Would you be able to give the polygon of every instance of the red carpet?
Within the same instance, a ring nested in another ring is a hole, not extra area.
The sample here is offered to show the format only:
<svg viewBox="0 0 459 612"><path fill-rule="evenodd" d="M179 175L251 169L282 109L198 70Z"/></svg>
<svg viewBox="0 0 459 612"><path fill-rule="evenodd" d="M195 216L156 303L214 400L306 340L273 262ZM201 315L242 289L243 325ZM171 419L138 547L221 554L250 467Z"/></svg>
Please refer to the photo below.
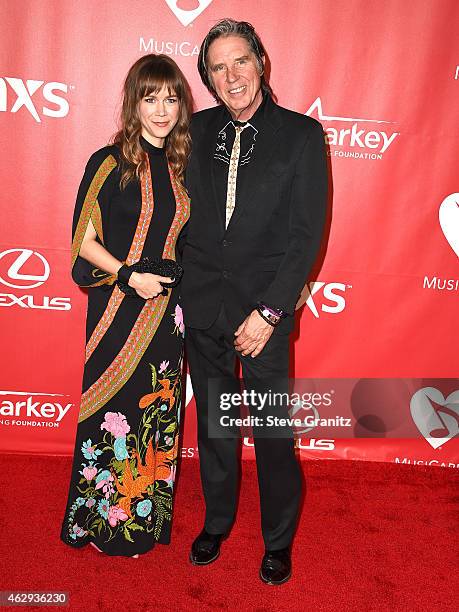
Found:
<svg viewBox="0 0 459 612"><path fill-rule="evenodd" d="M70 592L70 610L93 611L125 610L130 612L204 610L228 610L264 612L303 610L336 611L455 611L459 609L458 588L458 475L454 470L366 462L322 461L303 463L308 489L293 553L294 573L292 580L281 587L266 586L259 581L258 570L263 548L259 528L258 502L254 463L245 462L238 521L230 537L223 545L220 559L212 566L197 568L188 563L188 549L204 518L197 461L184 459L177 493L172 545L160 546L138 559L107 558L88 546L79 551L66 547L59 539L59 529L65 505L71 458L3 455L1 459L0 495L1 536L0 541L1 577L0 590L60 590ZM15 607L16 610L59 610L51 607Z"/></svg>

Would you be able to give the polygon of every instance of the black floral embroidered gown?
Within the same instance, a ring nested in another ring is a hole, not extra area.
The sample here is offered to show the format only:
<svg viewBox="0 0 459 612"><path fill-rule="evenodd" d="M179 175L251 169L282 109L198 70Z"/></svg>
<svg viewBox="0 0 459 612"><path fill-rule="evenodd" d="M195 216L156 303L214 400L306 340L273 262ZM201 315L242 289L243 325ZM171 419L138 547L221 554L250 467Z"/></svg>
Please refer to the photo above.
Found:
<svg viewBox="0 0 459 612"><path fill-rule="evenodd" d="M143 257L175 259L175 249L178 236L189 215L189 202L184 190L170 171L164 150L154 147L142 138L142 147L148 152L149 168L138 181L131 181L124 190L120 189L119 151L116 146L104 147L90 158L80 186L74 215L72 253L72 276L80 286L89 287L86 332L86 355L82 394L68 501L60 538L75 548L93 542L106 554L126 556L145 553L157 542L169 543L174 481L177 459L179 422L181 401L181 375L184 325L179 299L180 286L168 290L168 295L149 300L125 296L114 283L115 278L96 268L78 255L82 239L90 218L95 228L98 239L114 256L130 265Z"/></svg>

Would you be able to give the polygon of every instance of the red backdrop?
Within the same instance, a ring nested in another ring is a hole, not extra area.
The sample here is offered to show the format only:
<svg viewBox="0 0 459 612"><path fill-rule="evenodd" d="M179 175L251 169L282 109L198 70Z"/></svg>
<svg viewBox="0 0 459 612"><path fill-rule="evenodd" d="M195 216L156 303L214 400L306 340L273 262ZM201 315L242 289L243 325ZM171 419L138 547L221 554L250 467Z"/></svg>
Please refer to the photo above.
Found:
<svg viewBox="0 0 459 612"><path fill-rule="evenodd" d="M459 291L459 200L457 132L459 74L458 3L454 0L385 0L320 0L284 2L265 0L262 12L258 2L230 0L110 0L0 1L0 135L3 155L1 164L0 313L2 328L2 366L0 376L0 451L71 453L76 424L83 360L85 297L69 277L70 225L76 191L87 158L115 132L122 80L132 62L146 52L171 53L191 82L197 110L214 104L195 71L198 47L207 30L219 19L228 16L254 23L267 48L271 66L270 80L280 104L320 119L328 137L333 190L330 231L318 272L303 293L295 342L294 374L298 377L352 378L337 406L357 419L368 414L383 419L387 407L412 427L403 439L396 437L398 424L388 423L372 439L302 438L302 455L309 457L341 457L416 462L459 467L459 384L457 380L457 303ZM186 409L184 455L195 455L195 416L193 400ZM440 444L428 434L435 422L445 430Z"/></svg>

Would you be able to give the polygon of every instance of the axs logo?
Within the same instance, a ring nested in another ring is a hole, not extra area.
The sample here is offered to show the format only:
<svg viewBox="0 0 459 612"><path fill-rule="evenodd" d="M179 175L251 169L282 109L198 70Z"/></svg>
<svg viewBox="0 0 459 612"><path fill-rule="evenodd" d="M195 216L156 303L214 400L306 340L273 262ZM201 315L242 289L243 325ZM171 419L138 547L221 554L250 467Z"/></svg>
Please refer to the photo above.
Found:
<svg viewBox="0 0 459 612"><path fill-rule="evenodd" d="M342 312L346 306L346 300L345 295L346 291L352 288L352 285L342 283L334 282L327 283L319 281L315 281L306 284L296 305L296 310L305 304L316 318L319 318L321 312L336 314Z"/></svg>
<svg viewBox="0 0 459 612"><path fill-rule="evenodd" d="M68 87L65 83L51 82L46 83L42 80L38 80L28 79L24 81L22 79L10 77L0 78L0 111L15 113L24 106L28 110L37 123L41 123L39 111L45 116L59 118L65 117L69 111L69 103L64 97L55 92L60 92L67 93ZM43 100L39 103L33 101L33 97L40 89Z"/></svg>

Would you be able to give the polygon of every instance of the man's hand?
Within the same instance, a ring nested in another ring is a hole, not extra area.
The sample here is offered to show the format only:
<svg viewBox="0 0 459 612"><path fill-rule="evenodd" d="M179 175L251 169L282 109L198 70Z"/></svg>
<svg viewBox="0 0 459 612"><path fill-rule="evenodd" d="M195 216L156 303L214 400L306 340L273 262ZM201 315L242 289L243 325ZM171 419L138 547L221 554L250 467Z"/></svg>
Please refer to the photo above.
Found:
<svg viewBox="0 0 459 612"><path fill-rule="evenodd" d="M243 356L249 355L253 358L260 354L274 331L274 327L265 321L260 315L257 310L253 310L251 314L244 320L235 333L236 338L234 344L237 351L241 352Z"/></svg>

